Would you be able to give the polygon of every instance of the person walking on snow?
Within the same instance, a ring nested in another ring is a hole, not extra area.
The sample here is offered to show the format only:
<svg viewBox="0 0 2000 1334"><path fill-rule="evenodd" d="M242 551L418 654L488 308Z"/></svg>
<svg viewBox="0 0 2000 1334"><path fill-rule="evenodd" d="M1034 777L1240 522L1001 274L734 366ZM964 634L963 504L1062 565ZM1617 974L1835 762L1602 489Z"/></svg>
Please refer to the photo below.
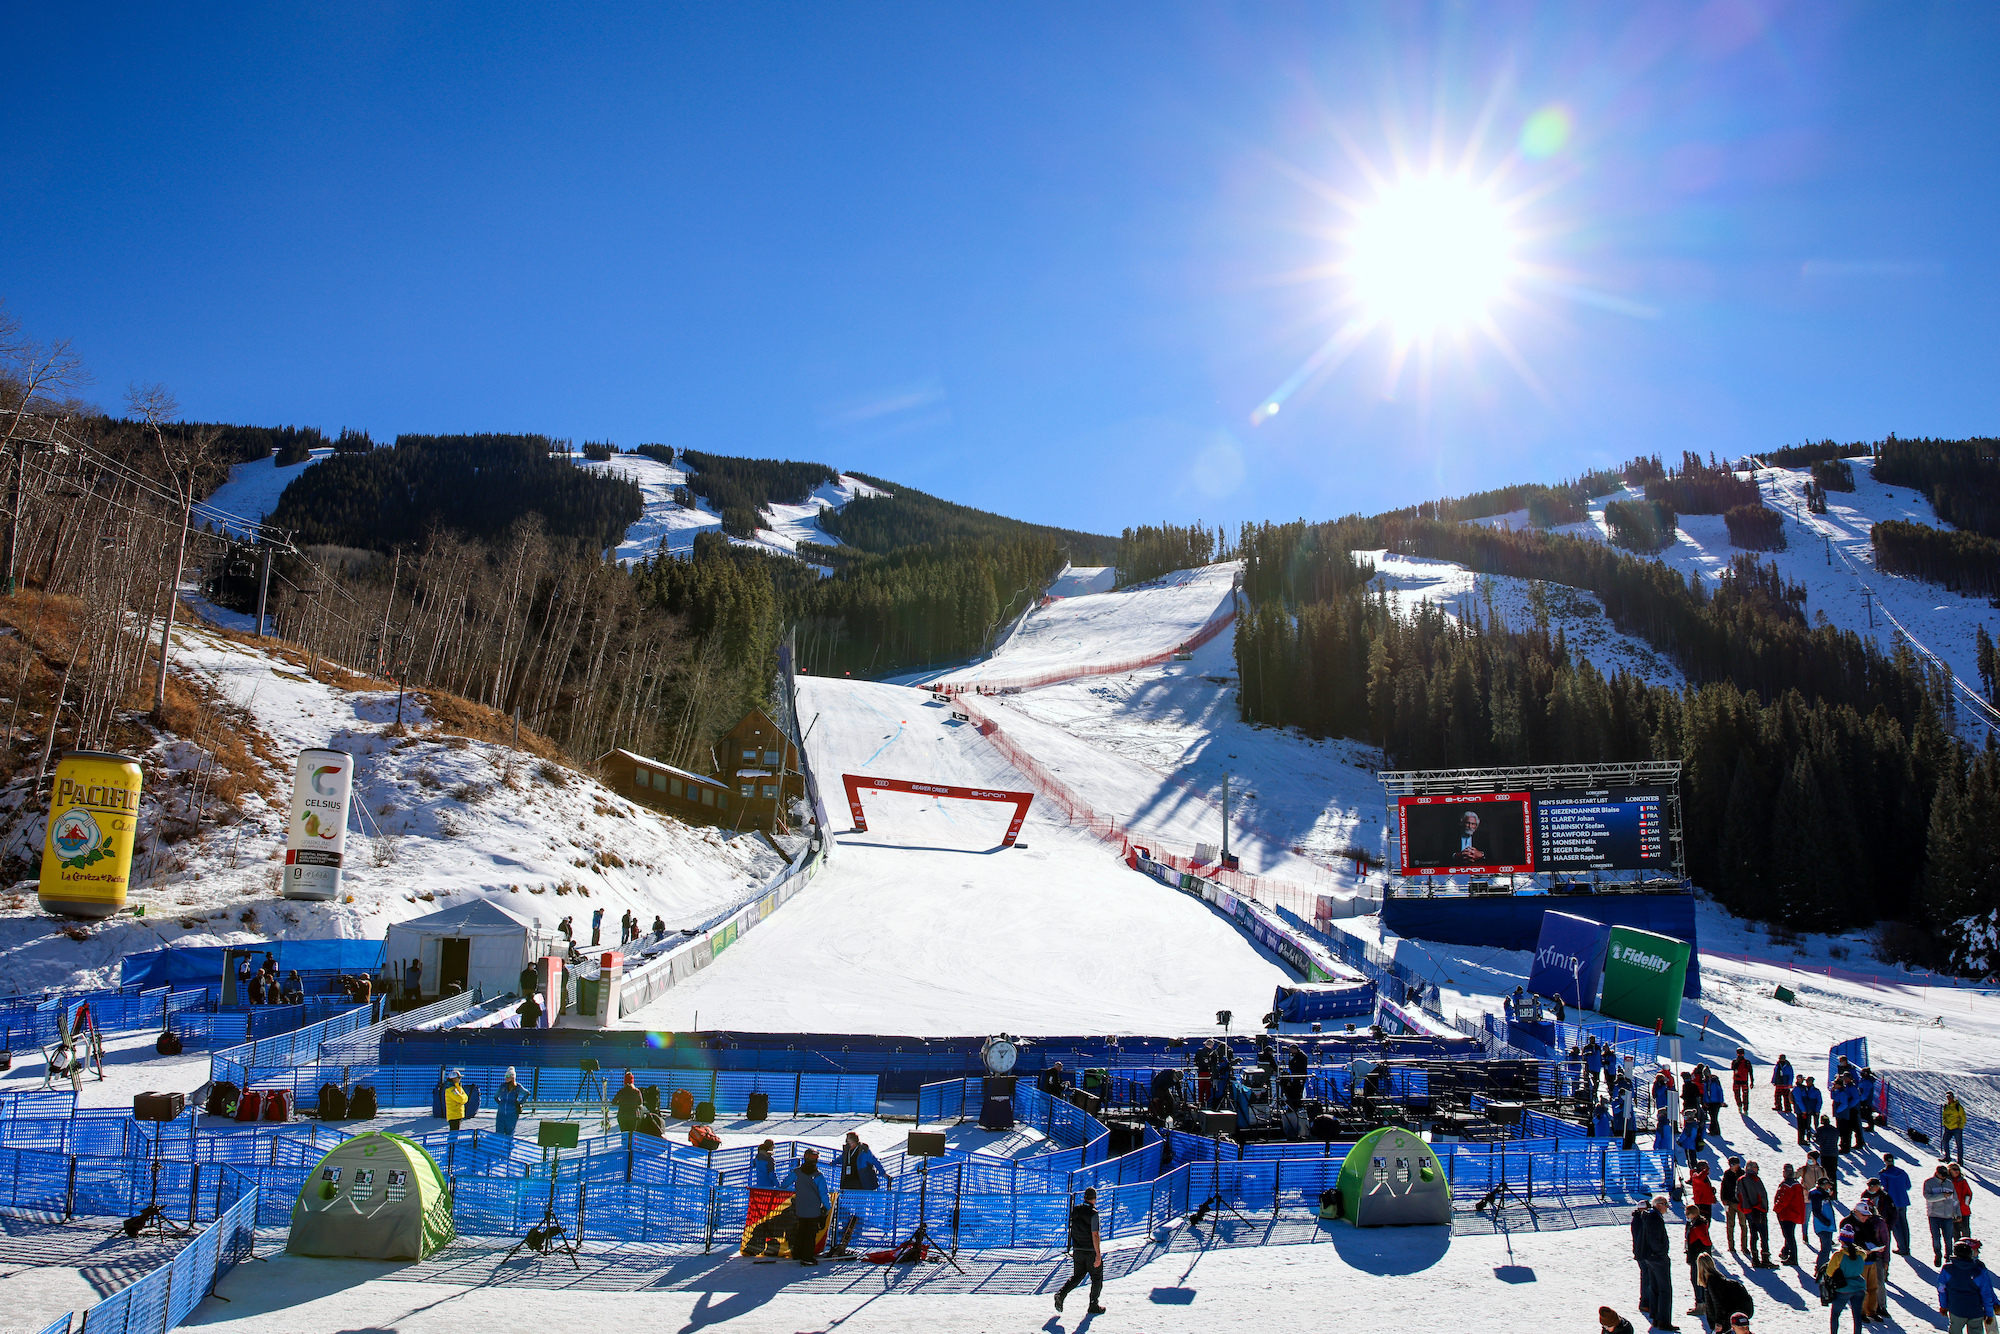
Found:
<svg viewBox="0 0 2000 1334"><path fill-rule="evenodd" d="M1798 1145L1804 1146L1814 1143L1813 1134L1823 1102L1823 1095L1817 1087L1813 1076L1807 1075L1802 1084L1793 1088L1791 1098L1795 1113Z"/></svg>
<svg viewBox="0 0 2000 1334"><path fill-rule="evenodd" d="M1744 1048L1739 1047L1731 1066L1734 1101L1740 1116L1747 1120L1750 1091L1754 1083L1752 1063Z"/></svg>
<svg viewBox="0 0 2000 1334"><path fill-rule="evenodd" d="M1768 1220L1770 1202L1767 1189L1761 1178L1758 1162L1749 1161L1737 1183L1737 1198L1744 1220L1745 1251L1749 1253L1749 1264L1755 1268L1775 1268L1770 1255Z"/></svg>
<svg viewBox="0 0 2000 1334"><path fill-rule="evenodd" d="M1726 1161L1726 1166L1719 1184L1720 1201L1725 1212L1725 1237L1729 1251L1734 1254L1737 1250L1737 1234L1742 1217L1738 1201L1738 1187L1744 1173L1740 1158L1731 1155ZM1747 1245L1747 1227L1745 1227L1745 1240Z"/></svg>
<svg viewBox="0 0 2000 1334"><path fill-rule="evenodd" d="M1941 1157L1952 1158L1962 1166L1964 1157L1964 1131L1966 1123L1966 1110L1956 1097L1955 1091L1948 1091L1940 1110L1940 1120L1943 1132L1940 1148Z"/></svg>
<svg viewBox="0 0 2000 1334"><path fill-rule="evenodd" d="M1704 1097L1709 1119L1709 1134L1720 1136L1719 1117L1725 1102L1723 1087L1719 1077L1715 1072L1711 1071L1707 1075Z"/></svg>
<svg viewBox="0 0 2000 1334"><path fill-rule="evenodd" d="M1782 1114L1789 1114L1793 1111L1792 1092L1794 1081L1794 1069L1787 1056L1782 1053L1774 1064L1771 1076L1773 1096L1773 1110Z"/></svg>
<svg viewBox="0 0 2000 1334"><path fill-rule="evenodd" d="M1998 1295L1991 1273L1975 1255L1973 1245L1966 1240L1955 1243L1952 1260L1942 1267L1937 1279L1938 1309L1947 1319L1947 1334L1983 1334L1986 1320L1995 1315Z"/></svg>
<svg viewBox="0 0 2000 1334"><path fill-rule="evenodd" d="M1796 1265L1798 1260L1797 1231L1806 1221L1806 1191L1795 1175L1795 1169L1790 1163L1782 1167L1782 1180L1775 1193L1773 1201L1773 1212L1781 1227L1782 1241L1778 1257L1779 1264Z"/></svg>
<svg viewBox="0 0 2000 1334"><path fill-rule="evenodd" d="M1054 1295L1056 1312L1062 1312L1067 1295L1087 1279L1090 1284L1089 1314L1101 1314L1106 1311L1100 1302L1103 1280L1103 1259L1096 1207L1096 1188L1086 1188L1082 1203L1071 1209L1068 1234L1073 1270L1071 1277Z"/></svg>
<svg viewBox="0 0 2000 1334"><path fill-rule="evenodd" d="M1941 1267L1956 1238L1959 1209L1957 1192L1948 1172L1948 1164L1940 1160L1933 1176L1925 1179L1922 1190L1934 1259L1933 1267Z"/></svg>
<svg viewBox="0 0 2000 1334"><path fill-rule="evenodd" d="M1822 1180L1807 1192L1808 1217L1818 1244L1816 1267L1823 1268L1833 1247L1835 1235L1839 1231L1838 1206L1828 1182Z"/></svg>
<svg viewBox="0 0 2000 1334"><path fill-rule="evenodd" d="M592 947L598 947L601 943L601 932L604 909L600 907L593 911L591 941Z"/></svg>
<svg viewBox="0 0 2000 1334"><path fill-rule="evenodd" d="M1839 1179L1839 1157L1840 1153L1839 1132L1832 1120L1823 1120L1815 1133L1821 1168L1827 1175L1830 1183L1837 1191Z"/></svg>
<svg viewBox="0 0 2000 1334"><path fill-rule="evenodd" d="M1898 1165L1893 1153L1884 1153L1883 1166L1877 1177L1884 1195L1893 1209L1889 1218L1896 1254L1906 1257L1910 1256L1910 1236L1908 1216L1911 1200L1912 1181L1907 1172Z"/></svg>
<svg viewBox="0 0 2000 1334"><path fill-rule="evenodd" d="M1660 1195L1634 1212L1631 1219L1633 1254L1640 1272L1641 1310L1647 1314L1656 1330L1677 1331L1678 1327L1671 1322L1671 1285L1670 1248L1665 1222L1669 1206L1666 1196Z"/></svg>
<svg viewBox="0 0 2000 1334"><path fill-rule="evenodd" d="M1957 1228L1958 1239L1966 1239L1971 1237L1970 1222L1972 1196L1970 1183L1959 1164L1954 1163L1948 1167L1948 1173L1958 1197L1960 1210Z"/></svg>

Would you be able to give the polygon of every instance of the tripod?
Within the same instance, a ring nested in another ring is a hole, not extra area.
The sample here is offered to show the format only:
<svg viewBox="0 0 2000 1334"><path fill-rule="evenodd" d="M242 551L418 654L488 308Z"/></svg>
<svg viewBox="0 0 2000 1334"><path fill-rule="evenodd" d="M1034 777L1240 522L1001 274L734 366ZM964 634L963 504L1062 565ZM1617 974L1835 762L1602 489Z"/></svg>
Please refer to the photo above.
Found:
<svg viewBox="0 0 2000 1334"><path fill-rule="evenodd" d="M1509 1198L1532 1214L1534 1210L1532 1203L1528 1198L1510 1185L1503 1172L1501 1181L1490 1189L1475 1205L1475 1213L1492 1207L1496 1220Z"/></svg>
<svg viewBox="0 0 2000 1334"><path fill-rule="evenodd" d="M560 1153L557 1149L551 1162L548 1197L542 1219L503 1257L502 1264L509 1262L524 1246L544 1256L551 1252L562 1252L571 1259L574 1268L581 1270L576 1255L579 1248L557 1217L555 1209L556 1184L559 1172Z"/></svg>
<svg viewBox="0 0 2000 1334"><path fill-rule="evenodd" d="M128 1239L137 1239L141 1233L151 1229L156 1237L163 1240L169 1237L185 1237L194 1231L192 1225L184 1226L169 1218L158 1202L159 1180L161 1165L158 1155L157 1137L152 1144L153 1152L151 1163L151 1192L148 1205L137 1215L125 1220L121 1227Z"/></svg>
<svg viewBox="0 0 2000 1334"><path fill-rule="evenodd" d="M898 1253L907 1252L918 1258L924 1257L926 1248L938 1249L930 1245L925 1219L926 1213L929 1157L924 1157L920 1169L920 1189L919 1220L910 1241L897 1248ZM951 1264L954 1269L964 1275L963 1269L951 1254L938 1250L938 1257Z"/></svg>
<svg viewBox="0 0 2000 1334"><path fill-rule="evenodd" d="M1220 1134L1214 1134L1212 1138L1212 1193L1192 1215L1189 1225L1196 1226L1211 1212L1219 1213L1225 1210L1246 1224L1250 1221L1221 1195L1219 1184L1219 1154Z"/></svg>

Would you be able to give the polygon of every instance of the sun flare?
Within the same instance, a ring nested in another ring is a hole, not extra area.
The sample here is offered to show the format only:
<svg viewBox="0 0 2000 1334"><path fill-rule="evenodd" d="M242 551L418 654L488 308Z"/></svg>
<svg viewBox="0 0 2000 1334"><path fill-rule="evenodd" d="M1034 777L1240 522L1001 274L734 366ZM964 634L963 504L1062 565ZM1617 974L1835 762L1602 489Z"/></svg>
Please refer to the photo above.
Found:
<svg viewBox="0 0 2000 1334"><path fill-rule="evenodd" d="M1347 238L1349 249L1345 269L1369 315L1392 326L1405 339L1417 339L1453 329L1479 318L1504 292L1515 269L1514 240L1505 212L1490 193L1458 177L1431 176L1406 179L1392 184L1358 214Z"/></svg>

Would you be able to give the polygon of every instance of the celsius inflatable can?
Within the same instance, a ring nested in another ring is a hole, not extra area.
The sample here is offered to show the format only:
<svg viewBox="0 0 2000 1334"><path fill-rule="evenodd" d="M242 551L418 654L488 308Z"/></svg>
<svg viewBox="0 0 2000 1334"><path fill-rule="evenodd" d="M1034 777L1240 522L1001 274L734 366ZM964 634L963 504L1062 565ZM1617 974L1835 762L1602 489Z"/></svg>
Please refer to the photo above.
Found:
<svg viewBox="0 0 2000 1334"><path fill-rule="evenodd" d="M56 769L39 884L39 902L47 912L92 920L110 916L125 906L138 824L142 771L137 761L124 755L81 751L65 753Z"/></svg>
<svg viewBox="0 0 2000 1334"><path fill-rule="evenodd" d="M354 764L349 753L327 749L302 750L297 764L289 821L282 895L287 899L324 901L336 898L340 885Z"/></svg>

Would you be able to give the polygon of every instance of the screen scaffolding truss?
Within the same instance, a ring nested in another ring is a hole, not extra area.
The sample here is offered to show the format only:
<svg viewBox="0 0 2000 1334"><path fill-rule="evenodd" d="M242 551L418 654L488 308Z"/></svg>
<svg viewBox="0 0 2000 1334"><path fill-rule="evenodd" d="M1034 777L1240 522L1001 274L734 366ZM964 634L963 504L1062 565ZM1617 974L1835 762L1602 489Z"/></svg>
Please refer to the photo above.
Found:
<svg viewBox="0 0 2000 1334"><path fill-rule="evenodd" d="M1648 881L1644 872L1591 872L1592 883L1611 888L1634 890L1685 888L1686 878L1679 784L1683 762L1676 760L1638 762L1428 770L1378 771L1378 778L1385 790L1390 869L1398 877L1405 875L1400 858L1402 843L1398 800L1404 797L1497 794L1527 791L1589 791L1614 788L1658 787L1664 789L1663 810L1671 882ZM1536 872L1509 877L1513 881L1537 882L1574 880L1574 873ZM1438 881L1447 877L1424 876L1425 881Z"/></svg>

